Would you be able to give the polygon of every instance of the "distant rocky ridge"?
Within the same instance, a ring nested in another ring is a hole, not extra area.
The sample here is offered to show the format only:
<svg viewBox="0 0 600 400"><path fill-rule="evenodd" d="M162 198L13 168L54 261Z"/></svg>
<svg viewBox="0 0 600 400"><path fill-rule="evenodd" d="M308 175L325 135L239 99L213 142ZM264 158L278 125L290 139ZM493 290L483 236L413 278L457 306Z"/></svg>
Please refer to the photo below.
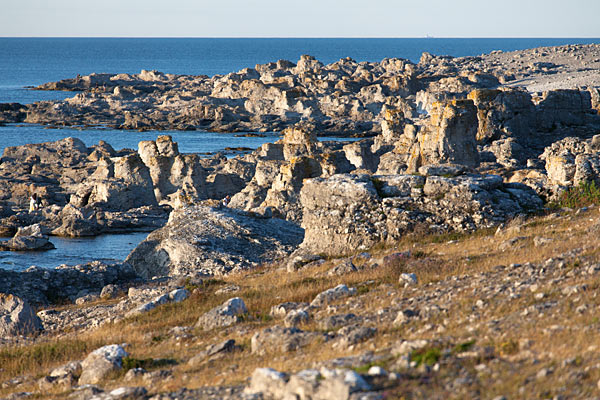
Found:
<svg viewBox="0 0 600 400"><path fill-rule="evenodd" d="M400 110L410 119L432 106L430 101L464 97L474 89L521 85L536 88L537 79L552 82L539 87L543 90L588 88L597 106L599 82L591 72L600 67L600 47L596 45L580 45L507 53L496 52L478 57L463 57L435 56L425 53L417 64L405 59L391 58L376 62L359 62L346 58L325 66L313 57L304 55L296 64L285 60L259 65L226 75L204 76L173 75L154 71L143 71L138 74L93 74L41 85L35 89L79 91L77 95L63 101L43 101L29 105L5 104L0 107L0 122L26 122L62 126L85 125L102 125L122 129L146 130L151 129L205 130L234 132L247 131L280 131L299 122L310 124L319 134L354 136L372 136L379 133L387 110Z"/></svg>

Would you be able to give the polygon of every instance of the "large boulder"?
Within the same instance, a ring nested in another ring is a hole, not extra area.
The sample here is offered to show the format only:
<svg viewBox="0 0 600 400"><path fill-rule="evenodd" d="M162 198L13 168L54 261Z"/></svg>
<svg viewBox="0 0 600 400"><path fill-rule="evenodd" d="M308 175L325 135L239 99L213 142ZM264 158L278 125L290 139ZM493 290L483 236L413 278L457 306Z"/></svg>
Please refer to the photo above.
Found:
<svg viewBox="0 0 600 400"><path fill-rule="evenodd" d="M104 346L93 351L82 361L81 365L82 371L78 381L79 385L93 384L97 384L113 371L119 371L122 367L122 361L128 354L121 345L115 344Z"/></svg>
<svg viewBox="0 0 600 400"><path fill-rule="evenodd" d="M146 278L159 275L195 275L205 276L220 275L235 271L244 270L289 254L303 239L303 230L293 223L275 218L268 218L228 208L215 208L204 206L192 206L173 211L166 226L151 233L128 257L126 261L132 265L138 274Z"/></svg>
<svg viewBox="0 0 600 400"><path fill-rule="evenodd" d="M472 175L447 176L447 172L456 170L449 166L445 168L422 168L418 171L428 176L400 175L357 175L341 174L326 178L315 178L306 180L300 195L303 211L302 225L305 229L305 237L301 247L309 253L335 255L348 254L367 249L379 242L395 242L418 227L433 232L461 231L494 226L519 213L525 213L539 208L544 204L537 194L526 185L514 183L505 184L499 175Z"/></svg>
<svg viewBox="0 0 600 400"><path fill-rule="evenodd" d="M554 143L550 146L546 148L540 158L545 161L545 167L548 178L552 184L563 186L571 186L593 181L600 184L600 164L599 149L593 147L592 141L588 141L574 137L568 137L560 141Z"/></svg>
<svg viewBox="0 0 600 400"><path fill-rule="evenodd" d="M0 336L28 335L38 332L43 329L41 321L32 309L27 302L13 295L9 294L0 293Z"/></svg>
<svg viewBox="0 0 600 400"><path fill-rule="evenodd" d="M430 164L438 164L451 163L474 167L479 166L479 155L477 148L476 136L478 128L477 109L471 100L450 100L452 101L434 103L430 118L417 134L417 141L411 148L408 162L408 172L417 172L419 167Z"/></svg>

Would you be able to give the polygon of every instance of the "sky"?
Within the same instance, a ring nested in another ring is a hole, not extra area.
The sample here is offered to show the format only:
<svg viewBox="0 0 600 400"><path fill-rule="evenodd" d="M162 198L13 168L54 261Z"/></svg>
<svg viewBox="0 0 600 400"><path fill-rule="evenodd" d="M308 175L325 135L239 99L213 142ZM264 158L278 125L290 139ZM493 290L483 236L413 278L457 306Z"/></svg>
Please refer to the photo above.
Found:
<svg viewBox="0 0 600 400"><path fill-rule="evenodd" d="M219 0L213 1L195 0L0 0L0 37L424 37L428 35L435 37L557 37L600 38L600 0L382 0Z"/></svg>

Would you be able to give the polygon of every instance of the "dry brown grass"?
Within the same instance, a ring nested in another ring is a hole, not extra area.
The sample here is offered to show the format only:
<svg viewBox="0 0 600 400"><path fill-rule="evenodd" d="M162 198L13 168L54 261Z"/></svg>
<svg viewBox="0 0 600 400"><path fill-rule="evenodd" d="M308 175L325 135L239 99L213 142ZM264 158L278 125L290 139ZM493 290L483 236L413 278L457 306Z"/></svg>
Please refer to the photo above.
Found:
<svg viewBox="0 0 600 400"><path fill-rule="evenodd" d="M520 224L514 223L497 236L490 230L464 235L409 237L393 245L378 246L371 252L376 259L395 251L410 251L415 255L404 262L390 263L374 269L366 268L356 273L331 277L324 273L337 262L333 259L318 267L306 269L293 274L271 267L233 275L213 284L197 288L189 299L181 303L164 305L145 314L101 327L92 332L72 333L63 337L27 346L0 349L0 382L24 374L40 377L54 367L75 359L82 359L92 350L105 344L126 343L131 356L140 359L168 359L179 363L173 369L173 378L153 387L153 391L174 390L182 386L193 388L206 385L243 383L255 368L267 366L280 370L295 371L325 360L388 347L401 338L411 336L411 324L398 328L380 326L375 338L350 350L336 350L329 345L315 344L290 355L273 354L266 356L250 355L250 339L254 332L266 326L282 323L269 318L270 307L288 301L309 302L320 292L341 283L362 288L360 294L365 314L389 306L393 300L387 293L389 287L401 296L404 289L397 284L399 274L406 271L416 272L421 286L453 276L490 271L496 266L528 262L541 262L551 257L556 257L574 248L585 248L582 257L598 257L600 250L598 239L588 233L587 228L598 220L598 209L580 215L570 214L557 218L537 217ZM456 343L477 336L477 345L490 345L500 357L510 357L504 351L525 336L533 341L531 351L540 354L552 353L558 357L582 356L591 345L600 350L599 318L575 313L575 304L564 310L570 316L569 325L593 326L592 333L581 330L574 333L567 330L547 334L551 325L561 323L550 318L522 323L520 331L498 334L481 327L471 332L464 323L447 322L443 336L454 338ZM170 337L169 330L175 326L193 326L200 315L233 296L243 297L250 315L235 328L204 332L195 328L193 340L176 342ZM500 376L489 377L488 393L520 395L517 390L523 383L522 374L534 374L542 367L526 365L517 376L505 370ZM196 367L188 366L187 360L210 344L217 343L233 337L243 350L212 359ZM522 310L537 301L530 295L508 303L490 304L484 317L488 319L510 316L517 318ZM471 312L474 300L466 291L450 306L449 315L464 316ZM586 303L595 308L600 307L600 301L591 290L582 295L578 304ZM214 290L232 284L240 286L240 292L216 295ZM538 247L532 245L535 236L553 238L554 242ZM526 238L503 250L498 245L519 235ZM123 385L121 377L106 383L106 387ZM418 336L433 338L440 335L434 331L425 331ZM599 373L595 370L585 380L599 379ZM32 389L35 385L25 385L18 390ZM561 295L549 290L548 298ZM346 308L343 300L339 302L340 311ZM14 389L0 389L0 394L5 394ZM306 328L315 329L310 323Z"/></svg>

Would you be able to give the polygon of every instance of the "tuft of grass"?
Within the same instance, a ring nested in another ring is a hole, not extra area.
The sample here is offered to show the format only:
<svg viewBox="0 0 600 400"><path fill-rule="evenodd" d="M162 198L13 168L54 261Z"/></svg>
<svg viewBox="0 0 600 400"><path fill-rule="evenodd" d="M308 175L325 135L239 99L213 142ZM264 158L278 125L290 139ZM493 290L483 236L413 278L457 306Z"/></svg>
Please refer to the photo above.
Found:
<svg viewBox="0 0 600 400"><path fill-rule="evenodd" d="M435 346L430 348L425 348L413 351L410 356L410 360L416 362L417 366L422 365L426 365L431 366L437 363L441 357L441 350Z"/></svg>
<svg viewBox="0 0 600 400"><path fill-rule="evenodd" d="M465 342L457 344L452 350L452 354L457 354L462 353L468 351L472 348L475 343L475 340L470 340Z"/></svg>

